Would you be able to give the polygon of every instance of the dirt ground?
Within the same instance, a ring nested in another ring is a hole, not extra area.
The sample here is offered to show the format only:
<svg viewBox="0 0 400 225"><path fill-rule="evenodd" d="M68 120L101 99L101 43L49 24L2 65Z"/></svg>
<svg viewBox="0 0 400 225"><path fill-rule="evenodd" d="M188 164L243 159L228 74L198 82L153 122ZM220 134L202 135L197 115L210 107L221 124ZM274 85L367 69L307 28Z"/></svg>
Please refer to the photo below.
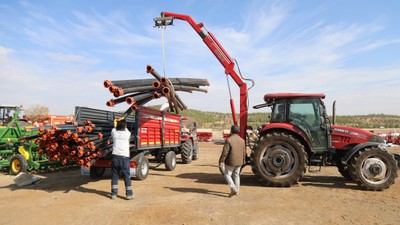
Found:
<svg viewBox="0 0 400 225"><path fill-rule="evenodd" d="M200 158L188 165L179 163L174 171L165 171L164 165L151 170L146 180L140 181L133 180L135 199L131 201L124 200L124 192L120 190L118 200L110 200L110 174L109 170L101 180L94 180L87 176L81 175L79 168L70 168L50 173L38 174L44 177L40 183L22 187L16 186L11 176L4 173L0 174L0 224L127 224L400 224L400 179L389 188L381 192L362 191L357 185L342 178L335 167L323 167L320 173L307 173L304 179L299 185L289 188L274 188L262 186L248 166L243 169L241 177L241 191L239 196L228 198L229 189L218 169L217 164L222 145L202 142L200 146ZM124 187L122 179L119 187ZM398 148L392 150L400 152Z"/></svg>

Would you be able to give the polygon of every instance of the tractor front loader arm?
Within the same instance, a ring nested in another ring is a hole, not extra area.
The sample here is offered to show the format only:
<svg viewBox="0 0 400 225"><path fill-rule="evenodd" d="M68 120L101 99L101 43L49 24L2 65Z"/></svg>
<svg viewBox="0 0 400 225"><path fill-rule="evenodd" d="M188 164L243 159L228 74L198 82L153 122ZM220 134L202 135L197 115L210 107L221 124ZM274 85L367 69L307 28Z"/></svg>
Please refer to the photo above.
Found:
<svg viewBox="0 0 400 225"><path fill-rule="evenodd" d="M248 97L248 93L247 84L240 74L236 71L235 66L235 62L229 55L212 33L206 30L203 23L196 23L194 19L190 15L179 14L168 12L162 12L160 17L154 18L155 27L162 27L172 25L175 18L176 19L183 20L189 23L202 39L207 46L222 65L225 70L225 74L229 75L235 82L239 86L240 90L240 136L246 140L247 117L248 109L247 101ZM235 107L232 97L230 100L230 104L233 121L233 123L237 125L237 121Z"/></svg>

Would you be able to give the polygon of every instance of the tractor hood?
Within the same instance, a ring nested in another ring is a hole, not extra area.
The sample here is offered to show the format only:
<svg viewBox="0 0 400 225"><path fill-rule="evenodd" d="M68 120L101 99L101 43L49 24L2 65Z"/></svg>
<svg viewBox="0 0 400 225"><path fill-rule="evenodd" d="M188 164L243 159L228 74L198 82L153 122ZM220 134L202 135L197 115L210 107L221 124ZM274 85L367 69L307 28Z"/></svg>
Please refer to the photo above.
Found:
<svg viewBox="0 0 400 225"><path fill-rule="evenodd" d="M353 146L367 142L373 142L384 143L383 139L379 136L371 132L361 129L347 126L337 125L332 125L332 145L337 149L342 149L346 147L346 146L350 147Z"/></svg>

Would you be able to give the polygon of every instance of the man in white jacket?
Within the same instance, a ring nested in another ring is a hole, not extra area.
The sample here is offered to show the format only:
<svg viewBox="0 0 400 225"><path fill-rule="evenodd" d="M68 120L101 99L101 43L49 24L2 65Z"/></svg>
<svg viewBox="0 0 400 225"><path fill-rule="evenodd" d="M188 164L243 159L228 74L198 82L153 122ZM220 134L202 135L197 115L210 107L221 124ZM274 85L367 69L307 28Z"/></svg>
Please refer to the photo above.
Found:
<svg viewBox="0 0 400 225"><path fill-rule="evenodd" d="M111 168L112 170L111 193L111 199L116 199L118 192L118 181L120 172L122 172L125 184L126 192L126 199L129 200L133 199L133 191L131 182L130 177L130 148L129 150L131 132L126 128L126 120L122 119L117 122L116 128L112 128L111 136L113 141L112 162Z"/></svg>

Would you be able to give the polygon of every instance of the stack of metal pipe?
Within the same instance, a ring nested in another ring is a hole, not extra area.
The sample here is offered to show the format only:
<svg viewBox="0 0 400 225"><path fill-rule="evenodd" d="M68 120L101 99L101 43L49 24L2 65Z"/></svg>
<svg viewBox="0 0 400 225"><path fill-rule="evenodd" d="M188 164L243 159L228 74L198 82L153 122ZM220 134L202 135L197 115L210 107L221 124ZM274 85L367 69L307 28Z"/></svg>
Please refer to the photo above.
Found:
<svg viewBox="0 0 400 225"><path fill-rule="evenodd" d="M129 107L122 116L125 118L130 115L133 111L137 110L140 106L145 104L153 99L157 99L163 96L167 98L168 100L170 111L174 112L178 114L182 110L187 109L187 106L183 102L176 92L179 91L189 92L198 91L207 93L207 89L200 88L200 86L209 86L209 82L205 79L189 78L171 78L161 77L156 71L156 70L149 65L147 65L146 72L151 74L156 79L143 79L121 80L116 80L112 81L108 80L104 81L104 87L109 89L115 98L108 101L106 105L110 107L124 102L128 104Z"/></svg>
<svg viewBox="0 0 400 225"><path fill-rule="evenodd" d="M60 160L64 166L65 165L71 162L75 162L77 165L89 167L91 161L102 157L108 154L112 149L111 131L113 127L112 123L95 124L88 120L80 124L76 123L71 125L59 125L48 127L40 127L38 135L36 135L35 143L39 146L39 154L46 154L46 155L50 161L55 161Z"/></svg>

